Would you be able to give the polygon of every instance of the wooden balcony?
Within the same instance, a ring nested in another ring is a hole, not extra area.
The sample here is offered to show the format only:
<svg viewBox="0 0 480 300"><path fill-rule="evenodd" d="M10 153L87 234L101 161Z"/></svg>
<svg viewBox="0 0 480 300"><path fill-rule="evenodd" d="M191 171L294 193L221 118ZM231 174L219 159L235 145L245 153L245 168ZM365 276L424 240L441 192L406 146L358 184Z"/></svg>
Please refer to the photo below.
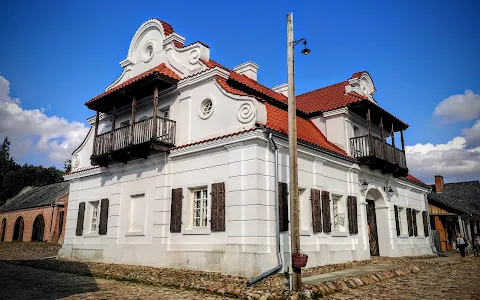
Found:
<svg viewBox="0 0 480 300"><path fill-rule="evenodd" d="M350 140L352 156L360 161L360 163L369 165L371 169L380 169L384 173L393 173L396 177L407 176L408 174L408 170L406 162L405 152L391 145L376 137L369 135L352 138Z"/></svg>
<svg viewBox="0 0 480 300"><path fill-rule="evenodd" d="M176 122L162 117L157 117L157 123L153 117L147 119L133 123L133 124L118 128L112 131L97 135L94 141L93 153L91 157L93 165L107 166L109 162L117 161L126 163L129 159L138 157L145 158L149 155L151 151L167 151L175 145L175 140Z"/></svg>

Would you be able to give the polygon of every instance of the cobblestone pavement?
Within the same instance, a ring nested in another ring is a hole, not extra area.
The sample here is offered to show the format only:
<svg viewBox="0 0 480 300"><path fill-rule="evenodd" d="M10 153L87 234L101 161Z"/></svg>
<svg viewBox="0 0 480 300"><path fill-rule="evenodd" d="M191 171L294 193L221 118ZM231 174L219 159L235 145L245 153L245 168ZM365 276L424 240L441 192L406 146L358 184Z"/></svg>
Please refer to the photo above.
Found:
<svg viewBox="0 0 480 300"><path fill-rule="evenodd" d="M164 300L183 299L204 299L208 300L215 299L228 299L220 296L212 295L194 291L144 285L129 283L124 283L112 280L102 279L76 275L15 265L4 262L0 262L0 268L2 275L0 281L0 299L160 299Z"/></svg>
<svg viewBox="0 0 480 300"><path fill-rule="evenodd" d="M439 299L480 299L480 257L468 259L465 263L456 265L440 267L436 267L406 276L398 277L376 284L346 291L347 292L339 293L323 298L330 300L346 300L357 299L361 300L390 299L394 300L399 299L424 299L428 300Z"/></svg>

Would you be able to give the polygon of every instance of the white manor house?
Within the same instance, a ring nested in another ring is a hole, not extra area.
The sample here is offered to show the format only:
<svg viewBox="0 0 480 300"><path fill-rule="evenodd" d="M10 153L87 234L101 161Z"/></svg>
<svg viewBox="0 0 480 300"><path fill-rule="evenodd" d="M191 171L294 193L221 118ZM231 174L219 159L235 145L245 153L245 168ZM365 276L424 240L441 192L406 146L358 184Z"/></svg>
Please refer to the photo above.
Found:
<svg viewBox="0 0 480 300"><path fill-rule="evenodd" d="M251 61L229 69L211 59L209 47L201 41L185 45L185 38L163 21L152 19L139 26L130 44L126 58L120 62L123 72L103 93L86 102L87 107L97 114L88 120L91 130L72 156L72 171L64 177L71 183L64 244L60 252L63 257L100 262L194 269L246 276L255 276L273 268L286 270L290 263L288 133L286 83L269 89L257 81L259 66ZM367 259L375 255L397 257L431 253L426 202L429 187L409 174L406 162L403 135L408 125L380 107L373 95L377 91L368 72L357 72L342 82L297 96L298 153L301 249L309 256L308 267Z"/></svg>

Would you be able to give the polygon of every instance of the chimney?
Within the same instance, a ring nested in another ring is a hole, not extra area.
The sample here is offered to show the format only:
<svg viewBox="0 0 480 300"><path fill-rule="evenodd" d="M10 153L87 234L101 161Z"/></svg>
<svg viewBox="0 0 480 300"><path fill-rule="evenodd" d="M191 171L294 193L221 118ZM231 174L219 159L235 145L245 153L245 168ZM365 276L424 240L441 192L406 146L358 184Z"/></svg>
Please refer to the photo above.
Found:
<svg viewBox="0 0 480 300"><path fill-rule="evenodd" d="M258 65L252 62L247 62L242 64L241 64L233 68L234 69L232 70L241 75L244 75L255 81L257 81L257 75L259 67Z"/></svg>
<svg viewBox="0 0 480 300"><path fill-rule="evenodd" d="M283 94L283 95L288 97L288 83L284 83L273 87L272 90L278 93Z"/></svg>
<svg viewBox="0 0 480 300"><path fill-rule="evenodd" d="M436 193L442 193L443 191L444 181L443 176L439 175L435 175L434 177L435 179L435 189Z"/></svg>

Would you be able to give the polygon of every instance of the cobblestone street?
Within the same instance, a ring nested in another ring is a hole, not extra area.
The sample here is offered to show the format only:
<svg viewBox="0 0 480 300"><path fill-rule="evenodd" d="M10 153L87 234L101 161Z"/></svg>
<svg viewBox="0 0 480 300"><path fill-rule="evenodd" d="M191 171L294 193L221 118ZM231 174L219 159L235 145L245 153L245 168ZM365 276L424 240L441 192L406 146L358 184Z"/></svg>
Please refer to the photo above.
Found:
<svg viewBox="0 0 480 300"><path fill-rule="evenodd" d="M377 284L350 290L343 293L339 293L323 298L330 300L346 300L357 299L361 300L366 299L372 300L379 299L436 299L480 299L480 257L469 259L466 263L450 266L439 267L423 270L419 273L395 278L381 282Z"/></svg>
<svg viewBox="0 0 480 300"><path fill-rule="evenodd" d="M138 284L124 283L112 280L94 278L22 266L0 262L0 269L3 275L0 281L0 299L93 299L160 299L164 300L183 299L226 299L220 296L217 296L194 291L151 286Z"/></svg>

